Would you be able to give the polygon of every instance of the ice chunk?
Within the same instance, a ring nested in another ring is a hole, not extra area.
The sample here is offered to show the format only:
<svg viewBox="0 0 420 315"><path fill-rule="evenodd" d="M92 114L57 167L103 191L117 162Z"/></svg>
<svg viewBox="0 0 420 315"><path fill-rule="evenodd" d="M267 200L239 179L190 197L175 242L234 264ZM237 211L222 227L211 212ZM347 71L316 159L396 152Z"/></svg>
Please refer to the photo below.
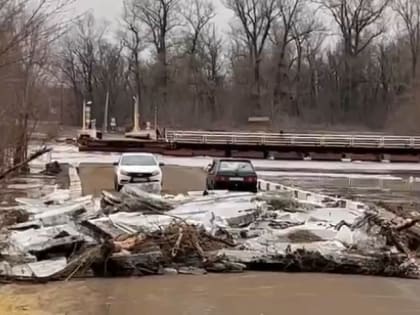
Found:
<svg viewBox="0 0 420 315"><path fill-rule="evenodd" d="M147 183L143 183L129 184L129 186L132 186L137 187L135 188L151 194L157 194L157 195L161 193L161 189L162 187L160 182L145 182Z"/></svg>
<svg viewBox="0 0 420 315"><path fill-rule="evenodd" d="M31 263L19 265L14 266L9 269L9 276L25 278L43 278L51 276L65 269L67 265L67 259L64 257L60 257L58 258Z"/></svg>
<svg viewBox="0 0 420 315"><path fill-rule="evenodd" d="M47 204L51 203L54 204L62 204L67 201L70 200L70 190L66 189L56 189L55 191L50 194L49 194L42 198L43 202Z"/></svg>
<svg viewBox="0 0 420 315"><path fill-rule="evenodd" d="M64 225L45 228L37 229L31 229L23 231L14 231L10 233L9 240L10 244L13 246L24 252L28 252L35 248L39 248L46 244L52 239L56 238L61 235L77 237L80 237L84 239L88 242L93 242L93 239L79 232L76 227L70 224Z"/></svg>
<svg viewBox="0 0 420 315"><path fill-rule="evenodd" d="M135 200L135 204L138 209L133 209L132 211L156 210L157 211L165 211L169 210L173 208L172 204L159 195L146 192L136 185L125 185L121 191L125 197Z"/></svg>
<svg viewBox="0 0 420 315"><path fill-rule="evenodd" d="M44 201L40 200L42 199L23 198L16 198L15 200L18 204L34 208L44 207L45 205Z"/></svg>
<svg viewBox="0 0 420 315"><path fill-rule="evenodd" d="M89 219L89 223L95 225L104 232L110 235L114 235L117 234L115 229L121 230L120 234L125 233L140 231L144 231L151 232L158 230L162 227L169 225L174 219L174 218L168 216L160 215L144 215L140 213L136 212L132 213L124 212L120 212L110 215L109 217L90 220Z"/></svg>
<svg viewBox="0 0 420 315"><path fill-rule="evenodd" d="M327 222L332 225L336 225L343 220L350 224L354 222L356 218L362 214L359 212L353 211L346 208L321 208L310 212L308 221L317 222Z"/></svg>

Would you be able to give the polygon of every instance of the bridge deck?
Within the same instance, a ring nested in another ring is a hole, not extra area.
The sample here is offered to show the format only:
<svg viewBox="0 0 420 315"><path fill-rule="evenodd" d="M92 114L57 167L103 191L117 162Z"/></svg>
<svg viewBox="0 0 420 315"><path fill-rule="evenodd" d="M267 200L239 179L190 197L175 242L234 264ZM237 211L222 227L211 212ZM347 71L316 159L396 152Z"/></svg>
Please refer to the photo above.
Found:
<svg viewBox="0 0 420 315"><path fill-rule="evenodd" d="M317 147L350 148L396 148L405 149L409 148L416 149L420 149L420 137L396 136L368 135L354 135L322 134L272 133L218 132L186 131L168 131L166 136L169 143L173 143L192 144L235 145L256 146L254 145L276 147L289 146L298 147Z"/></svg>
<svg viewBox="0 0 420 315"><path fill-rule="evenodd" d="M84 151L115 151L119 152L136 151L144 151L163 154L192 156L197 155L266 158L270 156L280 159L296 159L309 158L321 160L335 160L345 158L364 160L381 160L388 159L394 161L411 161L416 162L420 161L420 137L371 135L310 134L296 133L261 133L227 132L183 131L171 130L166 132L165 138L157 141L143 141L121 138L81 141L79 148Z"/></svg>

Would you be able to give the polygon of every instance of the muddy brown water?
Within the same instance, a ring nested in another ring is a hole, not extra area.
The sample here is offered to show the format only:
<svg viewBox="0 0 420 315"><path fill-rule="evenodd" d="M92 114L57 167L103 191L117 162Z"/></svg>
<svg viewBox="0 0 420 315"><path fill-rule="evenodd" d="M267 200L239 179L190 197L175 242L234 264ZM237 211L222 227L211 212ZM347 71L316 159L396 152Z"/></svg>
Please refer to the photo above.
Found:
<svg viewBox="0 0 420 315"><path fill-rule="evenodd" d="M204 315L229 315L233 314L250 315L319 315L379 315L420 314L420 281L389 278L318 274L255 273L251 272L242 274L191 276L160 276L140 278L100 279L52 283L41 285L11 285L0 287L0 315L135 315L139 314ZM292 177L284 176L274 180L287 184L326 193L356 195L365 199L382 198L403 200L419 196L420 183L407 184L405 180L398 181L352 180L311 176L303 177ZM167 166L164 170L164 191L172 193L203 189L205 174L199 169ZM80 174L84 193L98 195L104 189L113 189L113 167L101 165L81 165Z"/></svg>
<svg viewBox="0 0 420 315"><path fill-rule="evenodd" d="M21 197L38 198L44 193L49 193L53 191L56 184L59 189L67 189L69 186L68 169L68 165L64 164L61 167L62 171L58 174L54 176L45 176L41 174L34 173L28 174L24 174L14 177L9 177L5 180L0 182L0 207L12 206L16 205L15 198Z"/></svg>
<svg viewBox="0 0 420 315"><path fill-rule="evenodd" d="M419 176L419 180L410 182L409 174L392 174L395 179L379 178L349 178L344 174L340 174L344 177L336 177L320 176L315 173L305 176L285 175L274 177L267 177L266 179L286 185L291 186L295 186L303 189L330 195L338 195L347 198L370 202L384 201L390 203L405 204L415 202L420 204L420 174L413 174L414 176ZM203 190L205 187L205 172L199 168L190 168L178 166L165 166L163 169L163 192L173 194L182 193L191 190ZM99 196L102 190L112 190L114 175L112 166L104 164L80 164L80 174L82 181L82 186L84 194L91 194Z"/></svg>
<svg viewBox="0 0 420 315"><path fill-rule="evenodd" d="M286 175L267 178L272 181L281 183L285 185L298 187L303 189L325 194L330 195L337 195L346 198L367 202L377 202L381 201L387 203L405 205L411 203L415 203L420 204L420 184L419 179L412 179L406 174L392 174L393 179L381 178L346 178L344 173L342 177L336 177L316 176L316 174L305 176L292 176Z"/></svg>
<svg viewBox="0 0 420 315"><path fill-rule="evenodd" d="M396 279L333 275L310 274L254 273L196 276L172 276L120 279L96 279L63 283L54 283L41 286L11 286L0 290L0 299L6 295L15 297L15 308L10 308L8 313L2 313L0 308L0 314L71 315L138 315L142 314L199 315L277 315L281 314L292 315L355 315L375 315L420 314L420 300L418 296L420 282Z"/></svg>

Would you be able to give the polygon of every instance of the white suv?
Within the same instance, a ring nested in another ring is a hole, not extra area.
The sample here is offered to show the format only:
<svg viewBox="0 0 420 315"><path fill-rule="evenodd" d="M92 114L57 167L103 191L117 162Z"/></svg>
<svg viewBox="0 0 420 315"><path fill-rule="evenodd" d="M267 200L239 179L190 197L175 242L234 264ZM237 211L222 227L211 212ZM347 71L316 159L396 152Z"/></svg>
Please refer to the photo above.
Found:
<svg viewBox="0 0 420 315"><path fill-rule="evenodd" d="M119 191L125 184L134 183L140 183L157 182L162 184L162 172L161 167L164 163L159 163L153 154L147 153L126 153L122 154L118 162L114 163L115 169L114 184L115 190Z"/></svg>

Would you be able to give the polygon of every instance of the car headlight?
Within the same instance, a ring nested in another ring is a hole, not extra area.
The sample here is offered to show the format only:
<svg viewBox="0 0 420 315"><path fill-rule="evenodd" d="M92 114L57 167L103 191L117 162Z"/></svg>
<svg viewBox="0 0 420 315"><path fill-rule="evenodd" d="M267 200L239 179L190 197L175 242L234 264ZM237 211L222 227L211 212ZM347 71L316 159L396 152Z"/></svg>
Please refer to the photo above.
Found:
<svg viewBox="0 0 420 315"><path fill-rule="evenodd" d="M129 173L125 171L122 171L121 169L120 174L125 176L129 176Z"/></svg>
<svg viewBox="0 0 420 315"><path fill-rule="evenodd" d="M156 176L160 174L160 172L158 171L154 171L153 173L152 171L152 176Z"/></svg>

